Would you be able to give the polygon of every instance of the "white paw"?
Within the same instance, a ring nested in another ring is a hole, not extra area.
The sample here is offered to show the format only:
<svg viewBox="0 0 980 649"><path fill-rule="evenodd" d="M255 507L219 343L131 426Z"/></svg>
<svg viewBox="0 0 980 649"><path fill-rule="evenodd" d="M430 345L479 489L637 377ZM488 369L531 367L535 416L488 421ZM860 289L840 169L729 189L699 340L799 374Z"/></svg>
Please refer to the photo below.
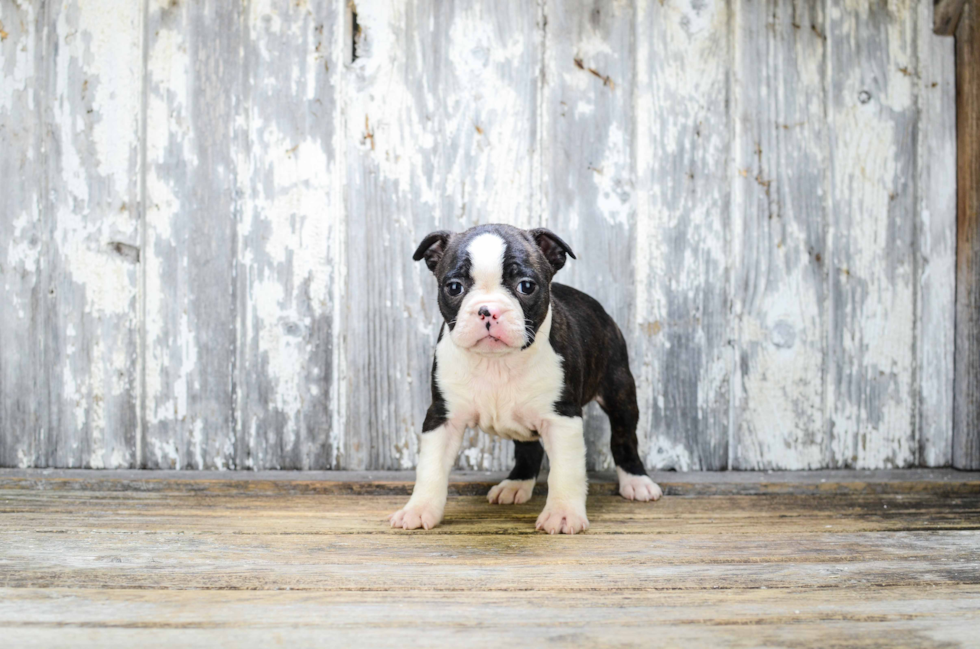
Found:
<svg viewBox="0 0 980 649"><path fill-rule="evenodd" d="M640 476L630 474L617 467L617 472L619 479L619 492L621 496L629 500L633 500L645 502L658 500L662 497L663 493L660 487L647 476Z"/></svg>
<svg viewBox="0 0 980 649"><path fill-rule="evenodd" d="M499 484L491 488L488 495L488 501L493 504L521 504L527 502L532 496L535 480L531 479L525 480L512 480L506 479Z"/></svg>
<svg viewBox="0 0 980 649"><path fill-rule="evenodd" d="M442 509L427 503L414 503L410 501L404 508L388 516L391 528L399 528L407 530L422 528L429 531L441 522L443 514Z"/></svg>
<svg viewBox="0 0 980 649"><path fill-rule="evenodd" d="M560 533L567 534L573 534L587 530L589 525L584 506L576 506L565 504L556 504L548 503L538 518L536 524L536 529L552 534Z"/></svg>

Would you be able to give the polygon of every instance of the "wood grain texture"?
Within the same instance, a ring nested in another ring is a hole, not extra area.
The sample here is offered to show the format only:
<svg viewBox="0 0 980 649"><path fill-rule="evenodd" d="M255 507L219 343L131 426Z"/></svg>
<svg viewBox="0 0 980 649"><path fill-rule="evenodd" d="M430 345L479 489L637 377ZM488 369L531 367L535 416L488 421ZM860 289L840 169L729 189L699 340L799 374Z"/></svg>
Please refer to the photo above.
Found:
<svg viewBox="0 0 980 649"><path fill-rule="evenodd" d="M509 222L527 227L531 224L532 163L536 142L536 98L538 90L538 12L532 3L522 3L519 9L493 2L457 3L422 0L408 3L358 2L358 54L348 73L347 136L348 255L345 322L348 430L356 432L345 439L340 467L408 468L414 465L421 422L430 400L429 371L441 321L435 298L435 281L423 264L411 261L411 254L423 237L436 228L460 231L481 222ZM464 468L497 469L510 465L513 445L472 431L466 437L459 463Z"/></svg>
<svg viewBox="0 0 980 649"><path fill-rule="evenodd" d="M916 111L913 84L915 72L913 6L905 0L879 4L833 0L825 33L830 41L829 106L830 159L828 256L830 283L828 409L832 466L910 466L916 461L914 364L914 319L916 292L914 255L915 205L914 177L915 121Z"/></svg>
<svg viewBox="0 0 980 649"><path fill-rule="evenodd" d="M542 185L545 225L568 242L578 259L569 261L555 280L577 288L597 298L625 333L631 333L634 274L635 210L633 148L633 10L630 2L598 3L581 0L544 2L544 79L541 106ZM612 469L608 419L596 403L586 409L585 427L590 470Z"/></svg>
<svg viewBox="0 0 980 649"><path fill-rule="evenodd" d="M738 330L734 375L731 468L805 469L826 466L829 450L824 413L827 360L825 340L827 285L825 256L827 212L824 170L828 164L825 81L828 54L822 30L826 20L824 2L805 0L790 2L735 2L734 158L735 166L732 205L732 302Z"/></svg>
<svg viewBox="0 0 980 649"><path fill-rule="evenodd" d="M42 292L36 305L39 326L33 333L41 339L44 399L37 403L40 434L36 465L99 468L133 466L139 422L138 407L140 172L142 57L142 14L138 5L124 0L96 5L72 1L45 3L37 19L44 53L40 113L43 123L39 209L43 225L40 281Z"/></svg>
<svg viewBox="0 0 980 649"><path fill-rule="evenodd" d="M55 438L47 450L50 465L110 468L133 466L140 420L137 406L139 323L138 301L140 173L143 25L139 5L122 0L96 6L83 2L64 2L57 10L49 4L48 31L60 43L49 42L53 56L53 78L49 78L50 108L46 193L49 201L48 282L45 365L50 373L48 388L52 394L48 432Z"/></svg>
<svg viewBox="0 0 980 649"><path fill-rule="evenodd" d="M634 311L634 350L641 417L641 455L651 468L716 469L728 467L730 388L732 365L728 261L731 144L728 107L731 76L729 4L719 1L694 1L638 2L635 22L636 72L634 103L637 177L636 292Z"/></svg>
<svg viewBox="0 0 980 649"><path fill-rule="evenodd" d="M331 495L409 495L414 488L415 471L317 471L247 470L230 471L208 470L190 472L178 470L108 470L95 473L82 469L0 469L0 490L42 490L70 492L176 492L258 496ZM652 471L649 476L662 487L665 495L687 496L740 495L931 495L937 497L971 496L980 493L980 473L945 469L773 471L700 472ZM484 495L506 476L508 472L454 471L450 477L449 492L452 496ZM618 494L615 472L589 474L590 493L597 496ZM541 475L534 492L540 496L547 492L546 476Z"/></svg>
<svg viewBox="0 0 980 649"><path fill-rule="evenodd" d="M247 134L242 106L245 76L242 52L245 40L243 5L219 2L185 3L153 0L148 4L145 260L144 268L145 392L145 425L141 465L150 468L230 468L236 466L236 356L238 299L236 272L238 229L243 203L240 186L248 186L243 158Z"/></svg>
<svg viewBox="0 0 980 649"><path fill-rule="evenodd" d="M0 489L0 628L8 641L24 647L53 641L106 646L137 642L153 646L176 642L189 647L234 642L311 643L324 635L360 646L388 645L395 634L402 644L496 646L506 643L634 646L656 639L684 646L970 646L980 608L980 500L975 492L952 497L930 492L885 495L850 492L797 495L667 497L655 504L630 503L614 495L590 495L591 530L570 538L534 533L532 524L543 498L515 507L490 506L482 495L450 498L447 523L429 532L391 531L382 517L404 502L404 496L269 495L274 491L233 492L201 479L197 491L176 487L161 492L64 490L41 477L33 489Z"/></svg>
<svg viewBox="0 0 980 649"><path fill-rule="evenodd" d="M918 463L923 466L949 466L952 459L955 317L955 278L956 232L956 169L955 45L954 39L934 35L932 31L932 5L926 1L918 4L918 27L917 44L919 73L915 78L919 116L916 147L917 223L916 240L918 291L916 322L917 379L919 391L918 434Z"/></svg>
<svg viewBox="0 0 980 649"><path fill-rule="evenodd" d="M950 36L955 35L963 10L967 0L935 0L934 4L933 29L936 34ZM922 3L924 7L928 3Z"/></svg>
<svg viewBox="0 0 980 649"><path fill-rule="evenodd" d="M40 336L42 328L40 304L47 299L41 280L42 259L45 237L40 205L43 192L43 141L44 125L41 107L45 105L44 84L43 7L40 2L20 3L4 0L0 4L0 27L6 35L0 42L0 68L3 78L0 94L0 173L5 187L0 194L0 432L0 465L30 467L44 464L41 440L44 411L48 396Z"/></svg>
<svg viewBox="0 0 980 649"><path fill-rule="evenodd" d="M342 138L337 85L342 73L344 15L340 3L326 0L309 3L250 2L247 6L243 119L246 123L247 143L242 150L242 209L237 248L236 289L239 310L236 387L236 466L255 468L300 469L335 467L338 453L337 440L334 357L337 335L336 318L338 285L342 278L337 250L344 217L343 195L332 179L343 172L335 154Z"/></svg>
<svg viewBox="0 0 980 649"><path fill-rule="evenodd" d="M976 586L907 587L797 592L761 589L724 589L714 592L668 592L562 593L543 598L537 593L481 593L479 603L464 601L455 592L355 593L305 592L151 591L116 589L4 589L0 612L4 637L23 647L68 641L80 647L168 646L207 647L286 642L302 646L322 643L324 637L341 646L390 646L392 635L405 647L457 646L464 641L467 647L532 646L643 646L652 636L665 645L690 647L817 646L932 648L970 645L979 595Z"/></svg>
<svg viewBox="0 0 980 649"><path fill-rule="evenodd" d="M964 469L980 469L980 64L980 5L973 0L964 7L956 35L957 174L957 215L955 348L956 352L953 439L953 466Z"/></svg>
<svg viewBox="0 0 980 649"><path fill-rule="evenodd" d="M947 4L899 0L873 5L846 0L540 2L521 4L381 0L219 3L0 0L0 138L5 185L0 207L0 466L409 469L415 464L418 429L428 400L431 353L440 325L431 275L409 255L426 232L495 221L553 228L580 254L557 277L600 298L627 335L639 391L641 453L651 469L941 466L979 455L969 337L976 308L961 280L958 335L953 326L953 45L928 33ZM512 445L470 430L458 466L464 469L509 469ZM609 468L606 418L589 406L589 467ZM960 336L959 359L957 438L953 436L953 340ZM960 37L960 61L976 56ZM974 266L961 252L960 275Z"/></svg>

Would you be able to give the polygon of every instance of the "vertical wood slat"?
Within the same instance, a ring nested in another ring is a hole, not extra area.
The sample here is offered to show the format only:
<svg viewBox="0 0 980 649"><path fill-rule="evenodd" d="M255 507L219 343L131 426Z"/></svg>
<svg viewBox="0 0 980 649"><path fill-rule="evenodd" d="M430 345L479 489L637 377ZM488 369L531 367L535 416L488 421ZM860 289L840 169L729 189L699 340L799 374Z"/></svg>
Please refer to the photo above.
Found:
<svg viewBox="0 0 980 649"><path fill-rule="evenodd" d="M636 227L634 189L632 109L633 75L633 11L630 3L596 3L580 0L544 2L544 93L540 100L543 128L541 136L545 225L569 243L579 259L569 261L554 280L580 289L599 300L627 336L632 332L630 326L634 279L633 241ZM597 404L592 404L586 411L586 438L590 470L612 470L608 420Z"/></svg>
<svg viewBox="0 0 980 649"><path fill-rule="evenodd" d="M235 386L238 301L236 295L237 221L241 216L243 171L239 153L244 131L241 109L244 77L242 50L244 44L242 4L215 1L188 3L150 0L148 9L146 222L145 245L145 432L143 464L148 468L180 468L209 469L235 467Z"/></svg>
<svg viewBox="0 0 980 649"><path fill-rule="evenodd" d="M411 261L411 253L428 231L441 228L458 231L480 222L500 221L529 225L537 79L536 8L527 2L517 8L493 2L455 3L422 0L408 3L357 2L359 41L348 81L347 130L348 246L346 336L349 417L345 426L351 431L341 463L343 467L407 468L414 465L418 434L429 399L429 367L441 320L435 301L435 282L425 265ZM468 435L459 462L464 468L499 469L510 464L511 444L475 433Z"/></svg>
<svg viewBox="0 0 980 649"><path fill-rule="evenodd" d="M828 450L825 433L823 387L825 375L824 316L826 290L824 229L826 224L824 173L827 162L827 135L824 123L826 56L824 0L735 2L734 182L732 239L733 307L739 325L733 381L734 403L732 469L806 469L824 467Z"/></svg>
<svg viewBox="0 0 980 649"><path fill-rule="evenodd" d="M4 80L0 91L0 176L5 181L0 197L0 466L41 466L45 464L38 438L42 426L46 393L41 341L38 333L41 329L39 302L47 298L41 282L41 260L44 237L40 206L43 189L41 184L43 157L42 153L44 86L43 6L40 1L16 3L11 0L0 0L0 28L7 34L0 42L0 71Z"/></svg>
<svg viewBox="0 0 980 649"><path fill-rule="evenodd" d="M0 241L7 263L1 262L5 295L0 377L3 438L21 437L2 444L5 464L15 461L17 465L105 468L132 466L138 425L137 397L139 218L139 157L142 18L138 4L110 3L108 18L101 8L78 2L4 3L2 11L4 87L0 111L4 111L4 201Z"/></svg>
<svg viewBox="0 0 980 649"><path fill-rule="evenodd" d="M334 323L335 285L340 275L334 246L343 216L343 196L333 188L332 177L344 171L337 163L336 150L342 136L337 127L336 84L342 73L342 4L333 0L285 4L252 0L245 18L245 96L242 114L248 131L239 180L244 204L237 248L237 289L239 317L237 392L237 465L243 467L286 469L326 469L337 465L336 431L331 430L335 407L332 397L336 375L332 362L336 333Z"/></svg>
<svg viewBox="0 0 980 649"><path fill-rule="evenodd" d="M956 315L955 334L956 351L953 444L952 454L953 466L962 469L980 469L980 361L980 64L980 4L975 0L970 0L963 9L956 33L957 187Z"/></svg>
<svg viewBox="0 0 980 649"><path fill-rule="evenodd" d="M636 289L634 351L641 417L641 451L648 466L682 470L727 468L731 359L728 287L729 157L731 153L728 106L731 65L728 3L722 1L678 2L638 2L635 25L636 83L634 103L637 177Z"/></svg>
<svg viewBox="0 0 980 649"><path fill-rule="evenodd" d="M127 467L133 465L138 427L137 381L139 329L138 302L141 102L143 24L140 4L124 0L107 0L99 5L77 1L49 5L47 47L53 63L48 82L49 139L45 143L47 167L45 212L49 225L45 280L49 295L44 309L45 367L49 374L48 465L99 468Z"/></svg>
<svg viewBox="0 0 980 649"><path fill-rule="evenodd" d="M917 378L920 396L918 454L918 464L926 466L947 466L951 463L953 419L955 312L956 197L956 172L955 43L953 38L933 35L933 3L921 1L918 6L918 73L914 80L918 90L918 133L915 181L919 190L917 210L918 222L917 241L919 296L917 303Z"/></svg>
<svg viewBox="0 0 980 649"><path fill-rule="evenodd" d="M914 464L917 452L914 428L916 393L913 385L915 289L913 243L915 211L914 186L915 108L912 77L915 73L914 44L914 14L909 0L894 0L886 4L848 3L831 1L828 35L831 50L829 129L831 139L829 264L830 288L829 352L831 369L828 390L832 467L902 467Z"/></svg>

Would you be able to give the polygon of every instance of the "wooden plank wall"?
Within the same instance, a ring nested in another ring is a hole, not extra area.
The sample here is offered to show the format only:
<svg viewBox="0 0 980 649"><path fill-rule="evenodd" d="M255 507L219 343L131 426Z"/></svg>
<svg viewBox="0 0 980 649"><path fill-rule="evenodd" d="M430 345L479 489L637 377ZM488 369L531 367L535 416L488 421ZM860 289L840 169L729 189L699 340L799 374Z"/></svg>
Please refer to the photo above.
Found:
<svg viewBox="0 0 980 649"><path fill-rule="evenodd" d="M0 466L357 469L410 468L427 399L430 356L440 322L431 275L409 255L427 231L494 221L553 228L579 255L558 277L601 299L629 338L641 409L640 448L651 468L712 469L941 466L951 464L956 220L954 51L952 39L932 35L933 2L825 0L542 0L532 3L360 0L145 1L0 0L0 172ZM459 461L463 469L503 469L510 463L511 445L471 432ZM595 407L587 412L591 468L609 468L608 425Z"/></svg>

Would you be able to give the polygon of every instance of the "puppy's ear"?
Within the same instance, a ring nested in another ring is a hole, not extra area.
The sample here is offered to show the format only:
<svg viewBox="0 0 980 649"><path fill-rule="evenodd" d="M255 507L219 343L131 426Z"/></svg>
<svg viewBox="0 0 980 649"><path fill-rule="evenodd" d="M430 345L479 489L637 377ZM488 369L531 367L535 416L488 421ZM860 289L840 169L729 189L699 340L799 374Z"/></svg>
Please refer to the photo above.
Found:
<svg viewBox="0 0 980 649"><path fill-rule="evenodd" d="M568 244L548 229L542 228L529 230L529 233L543 253L545 257L556 272L562 268L566 262L566 254L576 259L575 255Z"/></svg>
<svg viewBox="0 0 980 649"><path fill-rule="evenodd" d="M413 260L418 261L424 258L426 264L430 271L434 272L437 265L443 256L450 237L452 233L448 231L440 230L428 234L422 241L413 255Z"/></svg>

